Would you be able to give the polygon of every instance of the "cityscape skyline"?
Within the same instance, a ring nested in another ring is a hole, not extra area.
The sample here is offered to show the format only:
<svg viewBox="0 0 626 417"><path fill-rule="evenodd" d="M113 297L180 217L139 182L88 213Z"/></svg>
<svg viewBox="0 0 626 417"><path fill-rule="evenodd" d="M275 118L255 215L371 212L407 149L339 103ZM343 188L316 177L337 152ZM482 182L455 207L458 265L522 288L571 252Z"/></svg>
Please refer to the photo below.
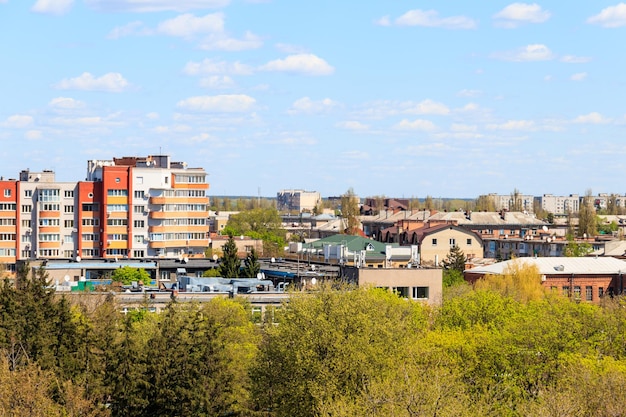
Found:
<svg viewBox="0 0 626 417"><path fill-rule="evenodd" d="M624 194L618 174L624 170L626 110L621 99L626 77L621 70L626 59L618 51L619 34L626 30L626 3L604 1L572 5L553 0L536 3L501 1L479 4L398 1L390 4L368 1L355 4L322 1L311 4L265 0L83 0L41 0L26 2L0 0L0 24L8 41L1 44L3 91L0 109L0 136L3 178L17 178L21 170L53 170L58 181L84 181L88 160L127 156L165 154L207 171L210 195L275 196L278 191L293 188L320 192L322 196L339 196L351 187L358 196L473 198L490 193L507 194L517 189L524 194L584 195L585 191Z"/></svg>

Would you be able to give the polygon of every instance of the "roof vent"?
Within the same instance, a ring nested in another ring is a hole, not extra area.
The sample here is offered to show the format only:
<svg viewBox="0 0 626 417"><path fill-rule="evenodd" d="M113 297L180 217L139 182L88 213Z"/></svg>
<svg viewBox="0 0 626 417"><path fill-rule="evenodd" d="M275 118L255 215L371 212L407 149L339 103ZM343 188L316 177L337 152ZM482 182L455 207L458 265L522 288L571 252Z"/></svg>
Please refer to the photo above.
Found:
<svg viewBox="0 0 626 417"><path fill-rule="evenodd" d="M554 266L554 268L556 271L560 271L560 272L564 271L564 265L556 265L558 266Z"/></svg>

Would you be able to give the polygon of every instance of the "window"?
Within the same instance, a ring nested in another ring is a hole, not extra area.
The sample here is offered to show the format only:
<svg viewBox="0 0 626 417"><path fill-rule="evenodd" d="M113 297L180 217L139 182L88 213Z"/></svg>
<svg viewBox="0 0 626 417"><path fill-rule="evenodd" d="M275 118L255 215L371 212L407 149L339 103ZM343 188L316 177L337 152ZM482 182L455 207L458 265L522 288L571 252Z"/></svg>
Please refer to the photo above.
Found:
<svg viewBox="0 0 626 417"><path fill-rule="evenodd" d="M31 236L30 234L28 235L22 235L21 238L21 242L24 243L29 243L33 240L31 240Z"/></svg>
<svg viewBox="0 0 626 417"><path fill-rule="evenodd" d="M417 299L428 299L429 297L429 287L413 287L413 291L412 298Z"/></svg>
<svg viewBox="0 0 626 417"><path fill-rule="evenodd" d="M143 184L144 180L142 176L138 176L137 178L136 176L136 180L137 184Z"/></svg>
<svg viewBox="0 0 626 417"><path fill-rule="evenodd" d="M456 244L455 238L450 238L449 241L450 246L455 246Z"/></svg>
<svg viewBox="0 0 626 417"><path fill-rule="evenodd" d="M432 246L437 246L437 240L438 239L434 238L432 240Z"/></svg>
<svg viewBox="0 0 626 417"><path fill-rule="evenodd" d="M16 240L16 236L15 234L7 233L0 233L0 241L14 241Z"/></svg>
<svg viewBox="0 0 626 417"><path fill-rule="evenodd" d="M164 183L167 184L168 184L169 179L166 175L166 177L164 177Z"/></svg>
<svg viewBox="0 0 626 417"><path fill-rule="evenodd" d="M598 290L598 296L599 298L603 297L604 293L604 289L603 287L599 287Z"/></svg>
<svg viewBox="0 0 626 417"><path fill-rule="evenodd" d="M126 240L128 239L128 235L126 234L108 234L107 236L107 240L118 241Z"/></svg>
<svg viewBox="0 0 626 417"><path fill-rule="evenodd" d="M83 219L82 220L82 225L85 226L99 226L99 219L95 218L85 218Z"/></svg>
<svg viewBox="0 0 626 417"><path fill-rule="evenodd" d="M39 252L39 256L43 258L54 257L58 257L59 253L59 250L57 249L40 249Z"/></svg>
<svg viewBox="0 0 626 417"><path fill-rule="evenodd" d="M23 250L19 253L21 253L21 258L30 258L31 256L31 251L29 250Z"/></svg>
<svg viewBox="0 0 626 417"><path fill-rule="evenodd" d="M101 254L100 253L99 249L82 249L81 253L82 255L82 257L97 257Z"/></svg>
<svg viewBox="0 0 626 417"><path fill-rule="evenodd" d="M60 190L58 189L41 189L39 192L39 201L42 202L59 202L60 200Z"/></svg>
<svg viewBox="0 0 626 417"><path fill-rule="evenodd" d="M25 228L30 228L31 226L31 220L22 220L21 222L21 226Z"/></svg>
<svg viewBox="0 0 626 417"><path fill-rule="evenodd" d="M591 286L586 286L586 297L585 297L587 301L593 301L593 287Z"/></svg>
<svg viewBox="0 0 626 417"><path fill-rule="evenodd" d="M64 205L64 213L74 213L74 206L72 205Z"/></svg>
<svg viewBox="0 0 626 417"><path fill-rule="evenodd" d="M139 198L144 198L145 194L143 190L138 190L134 191L134 198L141 199Z"/></svg>
<svg viewBox="0 0 626 417"><path fill-rule="evenodd" d="M85 211L91 212L95 211L99 211L99 207L98 203L85 203L83 204L82 205L82 210Z"/></svg>
<svg viewBox="0 0 626 417"><path fill-rule="evenodd" d="M399 297L408 298L409 294L409 287L393 287L393 292L397 294Z"/></svg>
<svg viewBox="0 0 626 417"><path fill-rule="evenodd" d="M41 204L41 211L60 211L60 205L57 203L45 203Z"/></svg>
<svg viewBox="0 0 626 417"><path fill-rule="evenodd" d="M134 250L133 253L133 257L137 258L141 258L145 257L145 251L143 250Z"/></svg>
<svg viewBox="0 0 626 417"><path fill-rule="evenodd" d="M16 252L15 249L3 248L1 249L0 250L0 257L14 257Z"/></svg>
<svg viewBox="0 0 626 417"><path fill-rule="evenodd" d="M110 197L124 197L128 196L128 190L124 189L111 189L107 190L107 195Z"/></svg>
<svg viewBox="0 0 626 417"><path fill-rule="evenodd" d="M133 207L133 212L139 214L143 214L145 209L145 206L137 206L137 205Z"/></svg>
<svg viewBox="0 0 626 417"><path fill-rule="evenodd" d="M27 197L32 197L32 190L24 190L24 196Z"/></svg>
<svg viewBox="0 0 626 417"><path fill-rule="evenodd" d="M562 289L562 294L567 297L571 296L570 295L570 287L568 286L563 286Z"/></svg>
<svg viewBox="0 0 626 417"><path fill-rule="evenodd" d="M473 239L469 238L466 240L466 245L469 246L473 245L472 244L472 240Z"/></svg>
<svg viewBox="0 0 626 417"><path fill-rule="evenodd" d="M136 228L144 228L145 226L145 221L143 220L136 220L133 222L133 226Z"/></svg>
<svg viewBox="0 0 626 417"><path fill-rule="evenodd" d="M107 206L107 212L127 212L128 210L128 205L126 204L110 204L108 205Z"/></svg>
<svg viewBox="0 0 626 417"><path fill-rule="evenodd" d="M63 239L63 243L73 244L74 243L74 239L72 235L64 235Z"/></svg>
<svg viewBox="0 0 626 417"><path fill-rule="evenodd" d="M9 189L4 189L4 197L10 197L11 195L11 190Z"/></svg>
<svg viewBox="0 0 626 417"><path fill-rule="evenodd" d="M73 198L74 196L74 191L72 190L64 190L64 197L67 198Z"/></svg>
<svg viewBox="0 0 626 417"><path fill-rule="evenodd" d="M67 228L73 228L74 226L74 220L65 220L64 223L64 227Z"/></svg>
<svg viewBox="0 0 626 417"><path fill-rule="evenodd" d="M59 234L47 233L40 233L38 236L38 240L41 242L56 242L60 241L60 236Z"/></svg>
<svg viewBox="0 0 626 417"><path fill-rule="evenodd" d="M573 294L575 299L579 300L581 297L581 287L579 286L574 286L574 290Z"/></svg>
<svg viewBox="0 0 626 417"><path fill-rule="evenodd" d="M107 219L107 225L110 226L127 226L128 224L128 219L114 218L112 219Z"/></svg>
<svg viewBox="0 0 626 417"><path fill-rule="evenodd" d="M99 235L100 234L96 233L91 234L87 233L82 235L81 237L82 241L98 241L99 239Z"/></svg>
<svg viewBox="0 0 626 417"><path fill-rule="evenodd" d="M145 236L143 235L134 235L133 238L134 242L137 243L143 243L145 238Z"/></svg>
<svg viewBox="0 0 626 417"><path fill-rule="evenodd" d="M59 226L60 224L60 219L56 218L44 218L39 220L39 226L45 227L54 226Z"/></svg>

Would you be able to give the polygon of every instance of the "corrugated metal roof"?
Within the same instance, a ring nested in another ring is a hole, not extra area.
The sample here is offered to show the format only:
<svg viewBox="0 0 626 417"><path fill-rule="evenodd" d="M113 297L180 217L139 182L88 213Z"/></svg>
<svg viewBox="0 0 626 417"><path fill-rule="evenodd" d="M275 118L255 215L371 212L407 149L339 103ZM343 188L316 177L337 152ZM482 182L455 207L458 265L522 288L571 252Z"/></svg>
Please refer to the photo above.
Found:
<svg viewBox="0 0 626 417"><path fill-rule="evenodd" d="M497 275L502 274L505 269L514 262L520 262L525 265L536 265L542 275L550 275L591 274L611 274L626 273L626 262L615 258L609 257L529 257L505 261L486 266L482 266L466 270L467 273L486 274L492 274Z"/></svg>

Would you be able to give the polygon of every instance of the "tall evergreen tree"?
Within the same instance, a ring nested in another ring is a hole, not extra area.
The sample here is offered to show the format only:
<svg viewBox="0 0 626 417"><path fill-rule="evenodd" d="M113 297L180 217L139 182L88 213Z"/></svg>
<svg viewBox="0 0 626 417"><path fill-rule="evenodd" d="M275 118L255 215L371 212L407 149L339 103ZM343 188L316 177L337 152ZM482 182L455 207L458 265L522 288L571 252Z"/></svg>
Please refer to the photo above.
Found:
<svg viewBox="0 0 626 417"><path fill-rule="evenodd" d="M223 256L219 268L220 276L227 278L235 278L239 277L241 263L238 257L237 252L237 248L236 244L232 235L229 235L229 238L226 244L222 246Z"/></svg>
<svg viewBox="0 0 626 417"><path fill-rule="evenodd" d="M444 269L449 270L455 270L462 273L465 269L465 265L467 261L467 259L462 250L456 245L451 247L451 248L446 258L442 261L442 265Z"/></svg>
<svg viewBox="0 0 626 417"><path fill-rule="evenodd" d="M242 272L242 277L251 278L256 278L260 270L260 265L258 259L258 255L255 249L253 247L250 252L247 256L244 261L244 268Z"/></svg>

